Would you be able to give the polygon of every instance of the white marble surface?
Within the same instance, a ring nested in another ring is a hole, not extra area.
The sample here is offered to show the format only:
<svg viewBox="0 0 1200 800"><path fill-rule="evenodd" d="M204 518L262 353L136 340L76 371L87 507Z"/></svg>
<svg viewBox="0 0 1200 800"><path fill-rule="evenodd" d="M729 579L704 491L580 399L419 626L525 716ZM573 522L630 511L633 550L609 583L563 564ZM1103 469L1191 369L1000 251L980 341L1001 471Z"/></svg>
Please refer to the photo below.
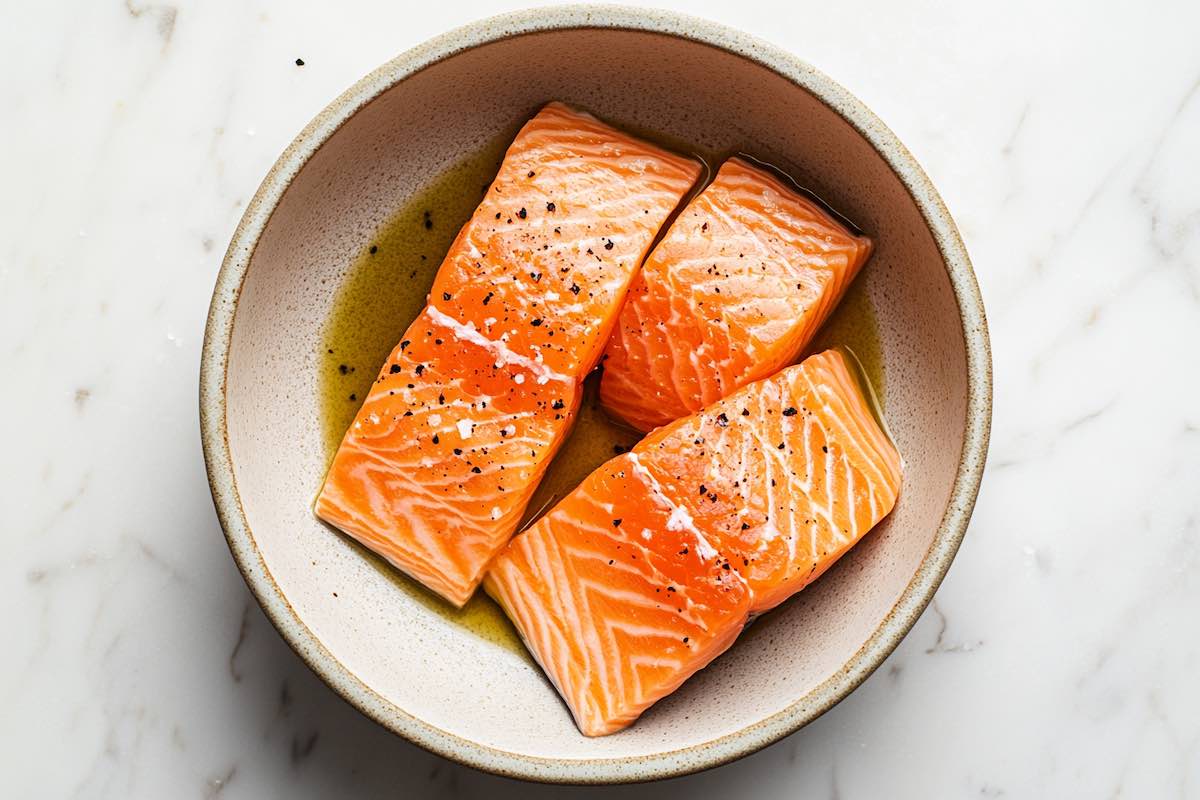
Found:
<svg viewBox="0 0 1200 800"><path fill-rule="evenodd" d="M1200 4L1005 4L821 3L741 3L673 3L784 45L834 76L876 110L925 165L961 225L988 303L997 373L992 456L970 533L934 604L887 663L854 695L809 728L736 765L664 784L623 790L632 798L679 792L700 797L1200 797L1200 47ZM204 477L198 437L197 372L205 310L223 249L249 197L281 148L339 91L392 55L451 26L498 11L508 3L340 4L121 1L13 3L0 23L0 443L0 605L7 613L0 665L0 794L10 798L559 797L565 790L526 786L456 767L385 733L330 693L285 646L250 598L220 536Z"/></svg>

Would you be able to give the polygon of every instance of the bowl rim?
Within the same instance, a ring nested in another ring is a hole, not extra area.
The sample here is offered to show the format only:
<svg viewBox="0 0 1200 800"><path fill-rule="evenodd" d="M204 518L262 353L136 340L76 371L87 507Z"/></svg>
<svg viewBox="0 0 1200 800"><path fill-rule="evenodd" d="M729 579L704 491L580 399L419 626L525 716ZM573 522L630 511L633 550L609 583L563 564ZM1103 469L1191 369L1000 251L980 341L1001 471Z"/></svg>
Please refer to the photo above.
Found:
<svg viewBox="0 0 1200 800"><path fill-rule="evenodd" d="M200 370L200 414L202 443L212 496L229 548L250 590L285 641L316 674L342 698L387 729L443 757L482 770L514 778L565 784L624 783L680 776L724 764L761 749L813 721L860 685L887 657L916 622L943 579L964 536L980 484L990 436L992 389L991 353L983 302L967 252L950 214L924 171L892 132L863 103L823 73L783 49L726 26L680 13L609 5L569 5L517 11L472 22L431 39L397 56L354 84L319 113L288 146L265 177L240 220L220 267L207 319ZM466 739L412 716L368 687L330 652L299 617L267 569L241 506L229 444L226 414L226 373L237 302L258 241L287 187L316 151L361 108L406 78L434 64L475 47L532 33L574 29L616 29L672 36L719 49L761 65L803 89L839 115L872 145L906 187L934 238L951 283L964 331L968 387L964 441L951 496L934 538L919 567L897 602L860 649L833 675L786 708L737 731L697 745L643 756L616 758L558 759L510 752Z"/></svg>

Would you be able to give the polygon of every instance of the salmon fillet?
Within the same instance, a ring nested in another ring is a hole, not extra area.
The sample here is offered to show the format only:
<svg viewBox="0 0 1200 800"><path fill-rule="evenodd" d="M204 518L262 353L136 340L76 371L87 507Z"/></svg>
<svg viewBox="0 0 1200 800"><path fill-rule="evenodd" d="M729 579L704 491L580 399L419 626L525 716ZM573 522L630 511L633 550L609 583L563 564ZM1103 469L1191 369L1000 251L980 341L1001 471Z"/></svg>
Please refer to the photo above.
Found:
<svg viewBox="0 0 1200 800"><path fill-rule="evenodd" d="M485 576L485 590L500 603L566 702L583 734L593 736L618 731L726 649L752 615L773 607L817 578L894 507L901 482L900 458L839 352L830 350L744 388L711 407L658 430L631 451L605 464L536 524L509 542Z"/></svg>
<svg viewBox="0 0 1200 800"><path fill-rule="evenodd" d="M643 432L699 410L751 382L771 374L794 361L832 311L871 251L871 240L853 234L818 205L770 173L737 157L724 162L713 182L689 202L646 261L633 285L606 350L600 396L606 411Z"/></svg>
<svg viewBox="0 0 1200 800"><path fill-rule="evenodd" d="M318 517L351 535L454 604L461 606L476 589L486 564L512 534L551 457L568 433L579 401L581 381L598 359L629 285L660 228L698 178L701 165L624 134L587 115L553 102L528 122L517 135L483 201L459 233L438 272L428 304L391 355L337 451L314 509Z"/></svg>
<svg viewBox="0 0 1200 800"><path fill-rule="evenodd" d="M632 723L650 705L670 692L731 645L748 618L749 598L745 582L664 495L632 454L624 454L604 464L530 529L515 538L485 577L485 589L503 606L573 714L580 730L589 737L610 734Z"/></svg>
<svg viewBox="0 0 1200 800"><path fill-rule="evenodd" d="M317 516L346 532L452 602L461 605L473 594L481 567L506 542L520 520L526 504L560 442L579 401L578 383L529 359L518 357L427 307L393 351L338 450L315 508Z"/></svg>

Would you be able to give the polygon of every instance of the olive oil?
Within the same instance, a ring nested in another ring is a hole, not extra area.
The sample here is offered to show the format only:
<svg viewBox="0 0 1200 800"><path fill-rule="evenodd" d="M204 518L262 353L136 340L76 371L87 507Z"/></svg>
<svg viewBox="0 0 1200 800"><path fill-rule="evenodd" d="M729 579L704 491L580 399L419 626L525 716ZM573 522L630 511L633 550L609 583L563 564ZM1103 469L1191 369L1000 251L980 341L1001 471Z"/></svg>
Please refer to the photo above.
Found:
<svg viewBox="0 0 1200 800"><path fill-rule="evenodd" d="M881 402L886 388L882 349L877 319L861 277L853 282L830 318L822 327L804 354L805 357L835 347L849 348L858 360L863 375ZM865 270L871 269L868 260Z"/></svg>
<svg viewBox="0 0 1200 800"><path fill-rule="evenodd" d="M423 306L437 270L458 231L475 209L496 173L512 132L508 132L452 167L399 207L345 270L320 346L319 388L324 446L330 460L384 361ZM531 523L602 463L635 445L641 434L606 417L598 402L598 372L585 380L583 401L573 428L530 501L522 528ZM489 642L527 657L517 633L496 604L481 591L460 610L451 606L365 548L354 545L400 589L426 607ZM858 358L869 381L881 397L884 386L882 358L875 315L860 281L855 282L808 352L816 352L834 346L847 346ZM711 166L721 161L706 153L704 159Z"/></svg>

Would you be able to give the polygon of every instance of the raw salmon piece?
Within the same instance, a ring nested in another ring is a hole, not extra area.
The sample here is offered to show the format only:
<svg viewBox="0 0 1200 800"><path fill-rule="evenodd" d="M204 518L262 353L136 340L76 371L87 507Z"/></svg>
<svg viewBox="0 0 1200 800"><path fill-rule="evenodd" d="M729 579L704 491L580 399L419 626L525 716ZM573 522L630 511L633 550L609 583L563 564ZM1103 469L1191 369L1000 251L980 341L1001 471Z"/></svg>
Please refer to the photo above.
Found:
<svg viewBox="0 0 1200 800"><path fill-rule="evenodd" d="M830 349L764 380L752 384L702 411L653 432L632 450L672 500L686 509L696 526L747 580L752 594L752 612L760 612L775 606L816 579L894 507L901 482L901 460L895 446L877 422L841 352Z"/></svg>
<svg viewBox="0 0 1200 800"><path fill-rule="evenodd" d="M768 172L735 157L724 163L713 182L688 204L653 251L632 287L606 351L600 398L608 412L644 432L701 409L753 381L766 376L793 362L834 308L871 251L870 239L854 235L816 204Z"/></svg>
<svg viewBox="0 0 1200 800"><path fill-rule="evenodd" d="M749 598L745 582L690 524L686 514L665 497L634 457L627 453L604 464L530 529L517 536L494 562L485 579L485 590L503 606L528 646L566 702L582 732L591 737L612 733L632 723L642 711L710 662L733 642L748 618Z"/></svg>
<svg viewBox="0 0 1200 800"><path fill-rule="evenodd" d="M580 382L594 364L613 324L629 283L662 224L699 176L699 164L642 142L555 102L538 113L518 134L483 202L460 232L440 268L426 309L394 352L339 449L315 508L318 516L349 533L457 606L465 602L476 588L486 564L511 535L550 458L567 433L579 401Z"/></svg>
<svg viewBox="0 0 1200 800"><path fill-rule="evenodd" d="M538 481L568 429L580 395L577 382L529 359L514 354L428 307L412 325L389 357L337 452L314 510L320 518L346 532L454 604L463 605L477 587L484 565L511 536Z"/></svg>
<svg viewBox="0 0 1200 800"><path fill-rule="evenodd" d="M593 368L609 336L629 286L662 225L700 176L701 164L639 140L559 103L550 103L522 128L507 152L497 176L477 210L458 235L435 280L428 302L457 320L475 325L489 340L504 341L514 353L543 361L556 371L581 378Z"/></svg>

